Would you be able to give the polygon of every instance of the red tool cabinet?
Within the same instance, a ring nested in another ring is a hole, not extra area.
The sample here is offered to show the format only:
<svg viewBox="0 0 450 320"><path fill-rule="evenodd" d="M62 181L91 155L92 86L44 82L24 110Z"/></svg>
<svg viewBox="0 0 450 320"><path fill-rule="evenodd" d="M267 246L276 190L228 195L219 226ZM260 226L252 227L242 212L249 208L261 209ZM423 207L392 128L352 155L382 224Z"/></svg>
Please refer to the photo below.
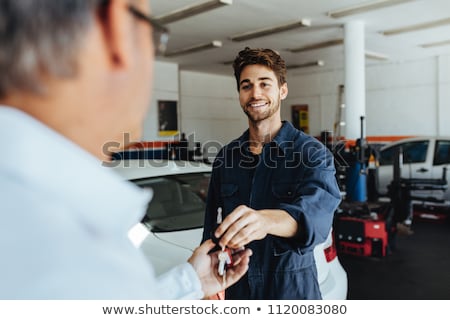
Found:
<svg viewBox="0 0 450 320"><path fill-rule="evenodd" d="M388 236L385 223L383 220L375 220L371 218L351 217L344 216L338 218L337 225L335 229L337 246L338 250L343 253L361 256L375 256L382 257L386 255L386 253L388 242Z"/></svg>

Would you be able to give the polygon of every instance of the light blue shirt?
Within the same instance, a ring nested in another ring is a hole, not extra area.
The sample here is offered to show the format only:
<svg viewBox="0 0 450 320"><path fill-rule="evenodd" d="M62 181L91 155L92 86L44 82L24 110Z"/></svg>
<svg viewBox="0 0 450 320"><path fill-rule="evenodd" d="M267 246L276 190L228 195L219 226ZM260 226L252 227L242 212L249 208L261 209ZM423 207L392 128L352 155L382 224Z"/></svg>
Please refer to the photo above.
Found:
<svg viewBox="0 0 450 320"><path fill-rule="evenodd" d="M121 179L108 168L102 167L100 161L63 136L26 114L14 108L0 106L0 299L197 299L203 297L200 281L192 266L187 262L156 278L152 267L143 256L131 243L127 236L128 230L141 220L150 197L149 193Z"/></svg>

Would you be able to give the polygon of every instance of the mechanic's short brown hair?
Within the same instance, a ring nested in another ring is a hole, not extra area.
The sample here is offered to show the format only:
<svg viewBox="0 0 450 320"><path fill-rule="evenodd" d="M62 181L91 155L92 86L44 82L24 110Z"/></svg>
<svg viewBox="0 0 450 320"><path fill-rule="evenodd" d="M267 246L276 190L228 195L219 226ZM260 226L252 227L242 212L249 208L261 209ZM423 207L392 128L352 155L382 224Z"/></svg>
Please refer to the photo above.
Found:
<svg viewBox="0 0 450 320"><path fill-rule="evenodd" d="M285 62L276 51L269 49L253 49L246 47L245 49L240 51L236 57L233 64L234 74L236 79L238 92L240 88L240 77L243 69L248 65L263 65L269 68L274 72L277 77L278 82L279 86L283 85L286 81L286 66Z"/></svg>

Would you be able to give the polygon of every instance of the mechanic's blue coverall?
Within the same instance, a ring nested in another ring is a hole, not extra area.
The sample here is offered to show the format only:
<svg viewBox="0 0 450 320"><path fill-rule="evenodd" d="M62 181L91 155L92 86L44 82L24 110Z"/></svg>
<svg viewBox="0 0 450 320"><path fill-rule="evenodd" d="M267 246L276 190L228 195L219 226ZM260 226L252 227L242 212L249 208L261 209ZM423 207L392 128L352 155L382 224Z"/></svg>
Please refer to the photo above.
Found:
<svg viewBox="0 0 450 320"><path fill-rule="evenodd" d="M330 231L335 211L341 200L340 191L337 184L332 153L318 140L296 129L288 122L283 122L283 126L275 138L265 145L260 155L252 155L249 150L249 137L248 130L239 138L234 140L220 151L215 160L208 194L203 239L209 239L216 226L217 209L221 206L224 217L238 206L243 204L253 209L280 209L289 213L299 223L298 234L292 238L285 238L269 235L264 239L252 242L248 245L253 251L248 272L239 282L226 290L226 299L321 299L313 250L316 245L325 241Z"/></svg>

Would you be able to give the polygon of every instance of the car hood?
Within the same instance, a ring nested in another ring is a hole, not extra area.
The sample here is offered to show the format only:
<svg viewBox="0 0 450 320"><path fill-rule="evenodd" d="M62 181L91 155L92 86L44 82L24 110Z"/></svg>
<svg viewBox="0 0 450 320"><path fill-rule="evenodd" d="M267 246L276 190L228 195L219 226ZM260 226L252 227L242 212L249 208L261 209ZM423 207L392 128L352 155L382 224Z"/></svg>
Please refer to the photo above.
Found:
<svg viewBox="0 0 450 320"><path fill-rule="evenodd" d="M192 251L201 243L202 229L200 228L180 231L168 232L162 232L154 233L149 231L147 227L142 224L137 224L129 233L129 237L131 241L143 254L146 259L150 261L156 275L160 275L175 266L186 262L192 254Z"/></svg>
<svg viewBox="0 0 450 320"><path fill-rule="evenodd" d="M195 228L197 229L186 230L175 232L163 232L153 233L154 236L160 240L173 245L193 251L197 247L200 245L202 238L202 228Z"/></svg>

